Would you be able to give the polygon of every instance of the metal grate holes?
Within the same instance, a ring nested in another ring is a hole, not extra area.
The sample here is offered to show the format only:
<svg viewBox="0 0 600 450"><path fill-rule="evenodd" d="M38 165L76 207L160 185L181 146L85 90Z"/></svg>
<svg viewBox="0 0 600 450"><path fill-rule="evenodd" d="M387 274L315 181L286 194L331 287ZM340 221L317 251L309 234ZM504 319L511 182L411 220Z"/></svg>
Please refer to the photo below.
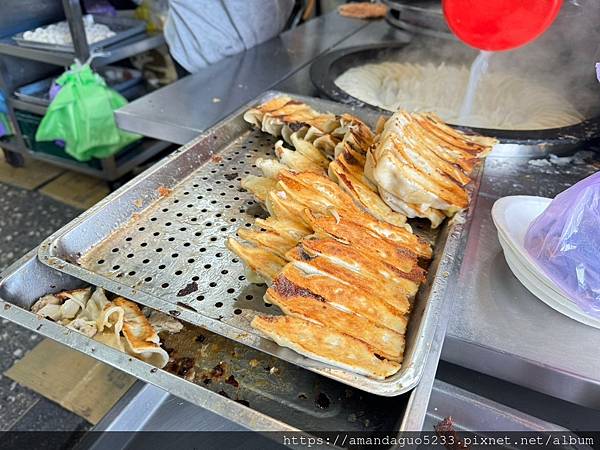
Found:
<svg viewBox="0 0 600 450"><path fill-rule="evenodd" d="M274 140L258 132L251 132L230 145L173 189L171 194L162 198L139 216L127 227L110 237L105 244L94 248L80 260L86 268L112 279L116 279L172 304L186 303L200 314L224 321L233 321L243 329L251 330L243 311L249 309L277 314L277 309L263 303L265 287L248 283L241 262L224 247L225 240L241 226L250 228L255 217L265 217L264 211L239 184L243 176L250 174L260 175L254 164L257 157L273 157Z"/></svg>

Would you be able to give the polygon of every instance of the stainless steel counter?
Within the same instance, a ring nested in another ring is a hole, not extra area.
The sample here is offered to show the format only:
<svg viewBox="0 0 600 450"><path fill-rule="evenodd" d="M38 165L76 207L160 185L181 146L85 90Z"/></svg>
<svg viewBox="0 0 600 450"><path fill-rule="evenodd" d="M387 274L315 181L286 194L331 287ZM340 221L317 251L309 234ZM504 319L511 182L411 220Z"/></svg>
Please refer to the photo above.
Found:
<svg viewBox="0 0 600 450"><path fill-rule="evenodd" d="M185 144L221 119L300 69L321 54L327 51L368 24L364 21L343 18L336 13L332 13L306 23L245 52L232 56L131 103L116 112L117 123L121 128L147 136L179 144Z"/></svg>
<svg viewBox="0 0 600 450"><path fill-rule="evenodd" d="M600 330L585 326L558 313L529 293L512 274L505 261L491 217L491 208L495 200L504 196L521 194L551 197L599 169L600 165L580 165L536 167L528 163L529 158L512 158L490 157L486 162L484 177L471 228L459 280L460 289L455 300L443 351L443 359L547 394L589 407L600 408L600 361L596 355L600 344Z"/></svg>

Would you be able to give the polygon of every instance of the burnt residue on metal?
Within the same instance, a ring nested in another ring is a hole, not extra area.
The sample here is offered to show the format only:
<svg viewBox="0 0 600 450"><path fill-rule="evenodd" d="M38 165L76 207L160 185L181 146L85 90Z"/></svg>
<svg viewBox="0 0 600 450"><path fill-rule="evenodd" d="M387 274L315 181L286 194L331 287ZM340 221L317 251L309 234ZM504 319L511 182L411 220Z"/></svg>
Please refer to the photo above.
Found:
<svg viewBox="0 0 600 450"><path fill-rule="evenodd" d="M222 377L225 372L225 369L226 365L222 362L221 362L215 366L211 371L210 373L212 378L218 378Z"/></svg>
<svg viewBox="0 0 600 450"><path fill-rule="evenodd" d="M331 401L327 395L321 392L319 392L316 397L315 400L315 405L320 409L327 409L330 407Z"/></svg>
<svg viewBox="0 0 600 450"><path fill-rule="evenodd" d="M234 173L228 173L224 175L224 178L228 180L228 181L232 181L236 179L238 177L238 173L236 172L232 172Z"/></svg>
<svg viewBox="0 0 600 450"><path fill-rule="evenodd" d="M188 284L183 288L176 293L177 297L181 297L186 296L198 290L198 285L196 281L192 281L192 282Z"/></svg>
<svg viewBox="0 0 600 450"><path fill-rule="evenodd" d="M197 310L195 308L188 304L181 302L177 302L176 304L181 307L192 311L197 312Z"/></svg>
<svg viewBox="0 0 600 450"><path fill-rule="evenodd" d="M220 390L219 392L218 390L218 394L223 396L227 398L231 398L230 397L224 390Z"/></svg>
<svg viewBox="0 0 600 450"><path fill-rule="evenodd" d="M177 317L182 313L179 311L175 310L171 310L170 309L169 314L175 317Z"/></svg>
<svg viewBox="0 0 600 450"><path fill-rule="evenodd" d="M238 382L235 378L234 375L230 375L225 381L225 383L229 384L236 388L240 387Z"/></svg>
<svg viewBox="0 0 600 450"><path fill-rule="evenodd" d="M195 361L193 358L185 357L181 357L179 358L174 358L170 360L165 368L165 370L178 376L185 377L195 365Z"/></svg>

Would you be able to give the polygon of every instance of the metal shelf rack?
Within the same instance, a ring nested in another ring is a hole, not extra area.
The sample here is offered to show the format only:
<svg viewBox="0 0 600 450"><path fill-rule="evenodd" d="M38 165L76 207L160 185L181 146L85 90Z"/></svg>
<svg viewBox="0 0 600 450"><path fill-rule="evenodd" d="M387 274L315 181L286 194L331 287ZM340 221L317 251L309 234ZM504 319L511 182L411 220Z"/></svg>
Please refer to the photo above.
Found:
<svg viewBox="0 0 600 450"><path fill-rule="evenodd" d="M125 151L126 155L118 154L100 161L99 167L93 167L72 160L34 151L27 145L16 116L16 111L24 111L43 116L47 108L41 105L25 101L14 96L14 92L17 87L60 72L60 67L66 68L74 62L75 58L83 62L89 57L90 53L84 30L81 6L79 0L6 0L2 10L6 12L0 19L0 90L7 100L8 114L16 134L9 138L0 139L0 147L3 151L8 162L16 167L24 164L24 155L109 181L114 181L166 148L170 144L145 138L138 145L134 151ZM65 52L37 49L19 46L13 41L12 36L17 32L44 25L67 18L74 45L74 52ZM144 32L102 49L106 56L94 58L92 67L101 67L165 44L164 36L160 33L150 33Z"/></svg>

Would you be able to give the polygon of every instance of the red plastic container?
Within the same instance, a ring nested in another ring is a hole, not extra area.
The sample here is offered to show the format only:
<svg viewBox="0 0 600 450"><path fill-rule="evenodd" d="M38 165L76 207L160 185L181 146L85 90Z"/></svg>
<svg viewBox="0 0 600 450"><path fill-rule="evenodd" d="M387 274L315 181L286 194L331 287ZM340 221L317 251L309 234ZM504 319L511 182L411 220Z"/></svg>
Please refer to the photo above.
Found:
<svg viewBox="0 0 600 450"><path fill-rule="evenodd" d="M524 45L534 40L546 31L556 18L564 0L443 0L443 11L450 28L457 37L467 44L480 50L497 51L510 50Z"/></svg>

